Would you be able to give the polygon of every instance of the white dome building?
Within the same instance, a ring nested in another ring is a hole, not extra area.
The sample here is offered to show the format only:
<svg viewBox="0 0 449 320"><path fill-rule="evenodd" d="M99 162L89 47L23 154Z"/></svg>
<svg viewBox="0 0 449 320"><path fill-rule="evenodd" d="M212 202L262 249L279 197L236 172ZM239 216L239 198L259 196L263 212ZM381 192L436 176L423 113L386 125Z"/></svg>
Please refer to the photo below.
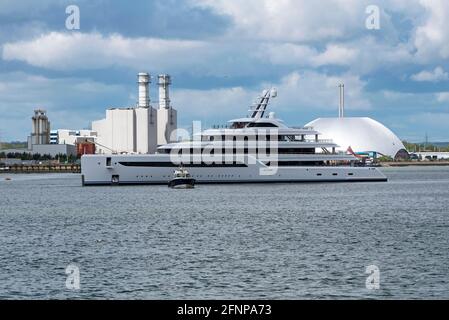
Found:
<svg viewBox="0 0 449 320"><path fill-rule="evenodd" d="M367 117L342 117L340 118L319 118L307 124L306 127L312 127L322 134L320 138L327 139L331 139L340 146L336 149L345 152L350 146L354 152L374 152L394 158L403 158L409 156L401 140L389 129L377 121Z"/></svg>

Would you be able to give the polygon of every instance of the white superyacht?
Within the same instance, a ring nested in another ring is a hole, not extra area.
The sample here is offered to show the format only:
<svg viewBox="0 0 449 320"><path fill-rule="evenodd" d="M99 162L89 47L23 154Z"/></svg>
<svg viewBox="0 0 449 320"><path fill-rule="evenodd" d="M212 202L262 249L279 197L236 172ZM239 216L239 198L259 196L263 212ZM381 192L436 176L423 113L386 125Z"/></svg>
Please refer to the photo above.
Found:
<svg viewBox="0 0 449 320"><path fill-rule="evenodd" d="M156 154L111 154L85 155L81 157L82 185L167 184L174 172L180 165L188 169L191 176L198 183L257 183L290 182L345 182L368 181L387 181L386 177L377 168L358 165L359 159L352 154L336 152L337 145L330 140L322 140L319 133L310 127L298 128L288 127L272 113L265 115L270 98L276 96L276 91L266 90L250 111L250 115L244 118L231 120L226 128L215 128L206 130L194 135L190 141L178 142L160 146Z"/></svg>

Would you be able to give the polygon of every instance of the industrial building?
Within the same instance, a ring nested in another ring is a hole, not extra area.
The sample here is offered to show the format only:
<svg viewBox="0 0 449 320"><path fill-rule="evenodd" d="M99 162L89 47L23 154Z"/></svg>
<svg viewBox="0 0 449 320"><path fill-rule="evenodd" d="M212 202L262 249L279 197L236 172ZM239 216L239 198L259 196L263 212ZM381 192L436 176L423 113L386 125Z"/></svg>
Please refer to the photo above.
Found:
<svg viewBox="0 0 449 320"><path fill-rule="evenodd" d="M428 161L448 160L449 160L449 152L445 152L437 151L439 152L427 151L417 151L419 152L415 152L411 155L412 159Z"/></svg>
<svg viewBox="0 0 449 320"><path fill-rule="evenodd" d="M76 145L77 139L80 137L84 138L88 138L93 141L96 139L97 133L94 131L86 129L79 130L63 129L59 129L55 130L50 130L50 144L65 144Z"/></svg>
<svg viewBox="0 0 449 320"><path fill-rule="evenodd" d="M32 118L32 129L31 134L28 138L28 149L32 149L32 145L42 145L50 143L50 123L46 114L46 110L36 109Z"/></svg>
<svg viewBox="0 0 449 320"><path fill-rule="evenodd" d="M379 122L367 117L345 117L344 112L344 85L339 85L340 93L339 116L335 118L319 118L306 124L307 127L312 127L321 133L324 139L331 139L339 145L338 151L347 151L349 147L356 153L366 153L384 155L395 159L408 158L408 153L404 145L398 137L388 128Z"/></svg>
<svg viewBox="0 0 449 320"><path fill-rule="evenodd" d="M36 109L32 118L32 128L31 133L27 140L27 149L14 149L2 150L6 153L24 153L47 155L55 157L61 154L71 156L69 155L76 156L81 151L85 153L93 153L94 148L90 144L94 143L96 136L96 132L89 130L75 130L63 129L51 130L49 121L46 110L40 109Z"/></svg>
<svg viewBox="0 0 449 320"><path fill-rule="evenodd" d="M40 109L36 109L32 118L32 128L31 135L27 138L28 143L28 147L25 152L34 154L49 155L55 157L60 154L72 155L75 156L76 154L76 150L75 145L65 144L54 144L51 142L50 127L50 122L47 116L46 110Z"/></svg>
<svg viewBox="0 0 449 320"><path fill-rule="evenodd" d="M111 153L137 153L142 154L155 153L158 145L167 143L172 141L171 136L172 132L177 128L177 112L170 106L169 87L171 80L169 75L161 75L158 77L159 93L159 109L157 110L151 106L151 102L149 92L149 86L151 82L150 74L146 73L138 73L138 101L136 107L120 108L111 108L106 110L106 118L104 119L92 122L92 130L97 133L96 147L96 153L108 154Z"/></svg>
<svg viewBox="0 0 449 320"><path fill-rule="evenodd" d="M60 155L76 156L76 149L75 145L63 144L40 144L35 145L32 145L32 149L30 150L32 154L49 155L53 157Z"/></svg>

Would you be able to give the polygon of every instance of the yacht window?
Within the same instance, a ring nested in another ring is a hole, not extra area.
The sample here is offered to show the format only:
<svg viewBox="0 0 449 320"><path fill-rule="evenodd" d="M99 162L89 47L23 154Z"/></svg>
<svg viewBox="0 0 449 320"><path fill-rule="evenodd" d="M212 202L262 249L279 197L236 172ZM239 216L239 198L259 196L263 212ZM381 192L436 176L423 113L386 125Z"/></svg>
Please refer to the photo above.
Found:
<svg viewBox="0 0 449 320"><path fill-rule="evenodd" d="M245 127L246 123L247 122L235 122L231 125L231 129L240 129Z"/></svg>
<svg viewBox="0 0 449 320"><path fill-rule="evenodd" d="M278 126L272 123L251 123L247 126L250 127L278 127Z"/></svg>
<svg viewBox="0 0 449 320"><path fill-rule="evenodd" d="M279 154L314 154L315 152L315 148L279 148L278 150Z"/></svg>

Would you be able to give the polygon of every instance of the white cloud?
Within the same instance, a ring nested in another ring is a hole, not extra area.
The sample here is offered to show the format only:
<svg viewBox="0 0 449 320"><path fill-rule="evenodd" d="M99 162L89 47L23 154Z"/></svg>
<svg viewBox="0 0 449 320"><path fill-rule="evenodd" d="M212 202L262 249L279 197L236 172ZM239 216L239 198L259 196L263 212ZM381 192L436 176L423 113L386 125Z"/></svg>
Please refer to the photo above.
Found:
<svg viewBox="0 0 449 320"><path fill-rule="evenodd" d="M382 95L386 100L398 102L403 101L405 101L409 99L416 98L417 94L405 92L400 92L389 90L383 90L381 93Z"/></svg>
<svg viewBox="0 0 449 320"><path fill-rule="evenodd" d="M7 43L3 45L2 59L10 61L15 60L23 61L34 66L55 70L96 70L118 66L130 68L136 71L148 70L155 72L173 73L174 71L206 76L234 75L235 76L253 74L260 70L260 65L253 63L254 57L250 54L254 48L251 44L239 43L216 40L205 41L147 38L130 38L117 34L105 36L98 33L79 33L51 32L29 40Z"/></svg>
<svg viewBox="0 0 449 320"><path fill-rule="evenodd" d="M98 111L102 106L105 110L110 105L104 105L107 101L114 100L119 104L128 105L133 103L129 98L129 91L122 85L110 85L86 79L66 78L57 78L53 79L41 76L32 75L20 72L0 74L0 120L0 133L5 140L19 139L24 141L31 128L30 118L36 108L47 109L52 128L82 128L87 126L91 120L105 116L103 111Z"/></svg>
<svg viewBox="0 0 449 320"><path fill-rule="evenodd" d="M337 110L339 101L338 84L345 83L346 93L345 103L347 110L365 110L371 108L371 103L366 97L366 93L364 90L366 83L357 76L346 74L339 76L334 76L312 71L308 71L302 73L294 72L281 79L280 83L275 85L279 88L279 101L275 102L281 108L279 109L287 112L292 111L300 112L301 109L307 109L312 108L324 110Z"/></svg>
<svg viewBox="0 0 449 320"><path fill-rule="evenodd" d="M408 111L420 109L424 109L428 110L433 109L437 109L441 110L442 103L449 101L449 93L443 92L438 93L426 92L402 92L390 90L384 90L380 92L382 97L385 101L384 102L393 104L399 108L407 108Z"/></svg>
<svg viewBox="0 0 449 320"><path fill-rule="evenodd" d="M364 28L365 10L368 1L352 0L335 0L321 1L299 0L279 0L275 1L265 0L248 0L244 1L234 0L197 0L193 2L200 6L212 9L215 13L231 17L234 23L234 28L229 32L243 37L282 41L316 41L328 39L346 38L355 32L359 32Z"/></svg>
<svg viewBox="0 0 449 320"><path fill-rule="evenodd" d="M441 92L436 94L437 100L438 102L443 103L449 103L449 92Z"/></svg>
<svg viewBox="0 0 449 320"><path fill-rule="evenodd" d="M135 68L139 68L151 66L164 68L165 67L175 68L186 64L190 65L201 62L210 52L206 50L207 44L201 41L181 40L169 40L150 38L138 38L130 39L117 34L106 36L96 33L70 33L50 32L32 40L4 44L2 57L6 60L22 60L31 65L61 70L78 69L94 69L110 67L116 65L123 65Z"/></svg>
<svg viewBox="0 0 449 320"><path fill-rule="evenodd" d="M172 105L178 110L179 114L191 120L199 120L208 121L207 119L215 120L222 117L232 117L246 114L247 109L251 102L257 95L256 91L248 90L242 87L233 87L229 88L220 88L204 90L194 89L179 89L171 91L172 97Z"/></svg>
<svg viewBox="0 0 449 320"><path fill-rule="evenodd" d="M449 9L449 1L445 0L420 0L420 4L425 8L428 15L424 24L417 27L414 37L414 44L417 50L417 56L424 61L429 61L435 58L440 58L445 59L449 58L449 21L448 17Z"/></svg>
<svg viewBox="0 0 449 320"><path fill-rule="evenodd" d="M420 112L422 113L415 114L409 115L411 116L406 117L408 121L409 122L413 124L423 124L427 127L440 127L447 130L447 124L449 121L449 113L445 113L437 112L433 113L429 112ZM447 136L443 138L443 139L447 139Z"/></svg>
<svg viewBox="0 0 449 320"><path fill-rule="evenodd" d="M291 43L278 43L274 45L271 43L262 43L256 51L255 55L264 60L267 59L273 64L278 65L287 65L302 66L311 65L314 57L318 54L317 50L307 45L303 45Z"/></svg>
<svg viewBox="0 0 449 320"><path fill-rule="evenodd" d="M310 45L265 41L260 43L248 42L238 40L230 41L211 40L205 41L177 40L169 40L150 38L127 38L117 34L106 36L96 33L67 33L51 32L26 41L7 43L3 46L2 59L23 61L31 65L56 70L96 70L119 66L127 67L136 71L147 70L154 72L187 72L191 74L204 75L248 76L257 77L267 72L265 66L279 66L306 67L315 68L325 66L343 66L353 74L366 74L378 68L412 61L413 57L407 45L390 46L379 42L370 36L352 41L329 43L319 50Z"/></svg>
<svg viewBox="0 0 449 320"><path fill-rule="evenodd" d="M273 43L263 43L257 53L263 58L268 57L271 63L281 65L311 66L316 67L328 65L333 65L348 66L356 60L358 53L358 49L349 47L341 44L328 44L324 50L325 51L320 52L314 48L306 45L300 45L292 43L278 44L273 45Z"/></svg>
<svg viewBox="0 0 449 320"><path fill-rule="evenodd" d="M268 43L262 44L257 52L259 58L266 59L275 65L280 65L305 66L314 68L324 66L343 66L355 74L366 74L380 68L391 67L404 64L413 63L413 59L412 48L407 44L403 44L391 45L380 42L370 35L366 37L342 43L331 43L327 44L323 51L319 51L311 46L291 43L278 44Z"/></svg>
<svg viewBox="0 0 449 320"><path fill-rule="evenodd" d="M358 53L358 49L344 46L336 44L331 44L327 46L325 51L317 56L313 60L315 65L319 66L331 64L336 65L350 65L357 57Z"/></svg>
<svg viewBox="0 0 449 320"><path fill-rule="evenodd" d="M232 72L236 74L246 69L251 72L258 69L250 66L261 62L253 60L254 55L258 60L267 58L274 64L316 66L331 65L349 65L357 59L358 49L340 44L329 44L321 53L312 47L290 43L280 44L266 43L254 44L234 43L214 41L168 40L152 38L127 38L117 34L106 36L96 33L66 33L52 32L37 37L31 40L7 43L3 47L2 57L6 60L19 60L35 66L58 70L95 69L107 68L118 65L130 67L137 70L142 68L154 70L187 70L195 72L211 73L215 72L222 73ZM252 63L241 63L245 58ZM205 66L206 61L211 66Z"/></svg>
<svg viewBox="0 0 449 320"><path fill-rule="evenodd" d="M427 71L425 70L411 76L412 80L421 82L425 81L432 82L437 82L442 81L449 80L449 75L448 73L444 71L442 67L437 67L432 71Z"/></svg>
<svg viewBox="0 0 449 320"><path fill-rule="evenodd" d="M381 29L377 31L365 30L366 8L373 1L357 0L325 0L321 1L297 0L282 0L278 1L262 0L250 0L243 2L236 0L191 0L198 5L210 9L215 13L228 16L232 19L233 25L228 31L228 37L246 39L250 41L265 41L266 54L272 63L283 65L310 66L340 65L349 66L352 72L366 73L393 65L418 64L426 64L436 57L440 60L449 58L449 0L380 0L376 3L381 9ZM397 19L392 19L395 14Z"/></svg>
<svg viewBox="0 0 449 320"><path fill-rule="evenodd" d="M173 105L184 115L188 114L191 119L219 119L226 120L232 118L246 115L248 107L263 90L272 87L276 87L278 91L278 96L272 103L272 111L280 111L279 117L286 119L289 114L297 117L311 109L326 110L338 109L338 84L344 81L346 89L346 105L348 110L365 110L371 108L371 102L366 98L365 83L356 76L348 74L340 76L331 76L311 71L301 73L295 71L285 76L277 83L262 83L257 88L249 89L241 87L223 88L207 90L178 89L172 92Z"/></svg>
<svg viewBox="0 0 449 320"><path fill-rule="evenodd" d="M372 2L365 0L329 0L317 2L306 0L280 0L275 2L266 0L250 0L243 2L235 0L191 0L190 4L210 9L217 14L231 16L233 23L226 34L200 41L152 38L129 38L116 34L106 36L98 33L77 33L55 32L44 34L27 41L4 43L2 57L6 60L19 60L35 66L59 70L96 69L123 66L138 70L142 68L167 72L173 70L205 75L222 74L231 75L258 76L262 73L261 60L270 64L296 67L305 66L315 68L325 66L342 66L354 74L366 74L375 70L399 65L423 63L423 57L433 54L444 53L444 46L449 46L449 27L443 18L449 11L449 5L439 0L432 2L421 0L406 1L402 0L380 1L381 15L381 30L376 33L365 29L366 6ZM397 35L401 32L391 19L391 12L405 14L414 24L407 34Z"/></svg>

